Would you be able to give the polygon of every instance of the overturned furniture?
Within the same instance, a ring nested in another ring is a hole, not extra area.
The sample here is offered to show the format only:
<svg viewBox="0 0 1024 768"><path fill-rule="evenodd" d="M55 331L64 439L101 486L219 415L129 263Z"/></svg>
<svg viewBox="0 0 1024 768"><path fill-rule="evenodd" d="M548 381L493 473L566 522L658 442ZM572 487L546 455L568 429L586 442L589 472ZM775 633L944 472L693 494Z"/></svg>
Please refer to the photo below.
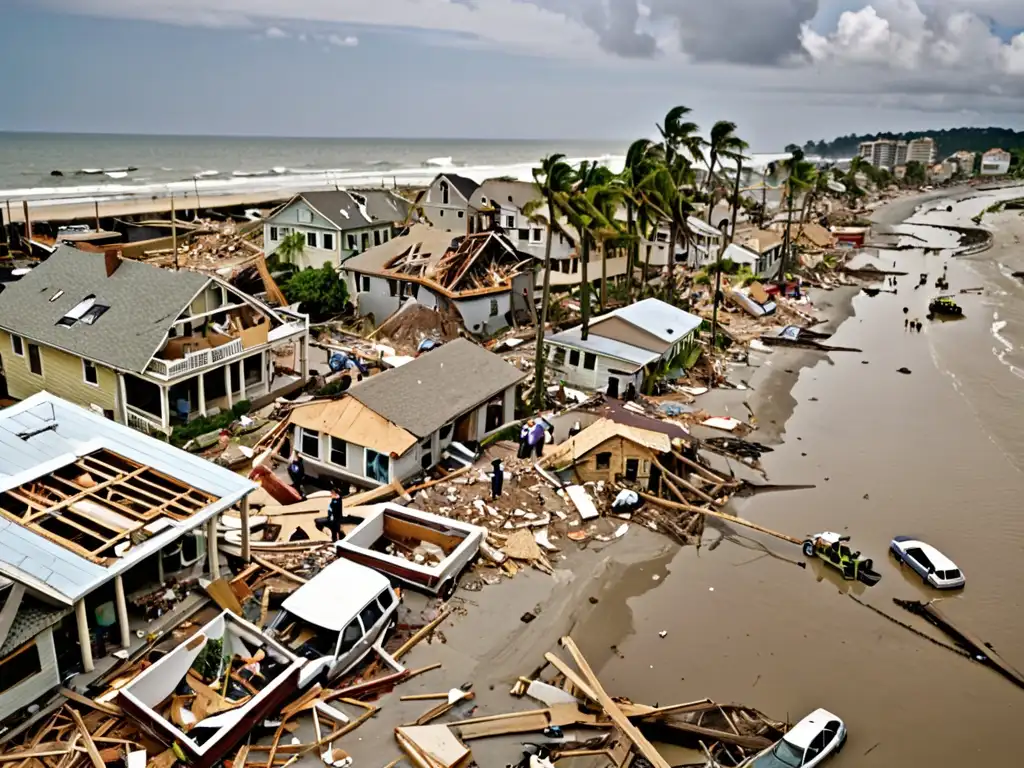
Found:
<svg viewBox="0 0 1024 768"><path fill-rule="evenodd" d="M262 635L257 627L225 611L205 626L190 640L159 660L119 691L117 702L128 715L169 744L176 744L194 768L207 768L215 764L242 741L257 723L280 708L297 691L299 672L305 662L280 644Z"/></svg>
<svg viewBox="0 0 1024 768"><path fill-rule="evenodd" d="M478 553L486 532L484 528L433 514L392 504L383 504L337 545L339 556L382 572L411 586L431 593L447 596L454 592L460 573Z"/></svg>

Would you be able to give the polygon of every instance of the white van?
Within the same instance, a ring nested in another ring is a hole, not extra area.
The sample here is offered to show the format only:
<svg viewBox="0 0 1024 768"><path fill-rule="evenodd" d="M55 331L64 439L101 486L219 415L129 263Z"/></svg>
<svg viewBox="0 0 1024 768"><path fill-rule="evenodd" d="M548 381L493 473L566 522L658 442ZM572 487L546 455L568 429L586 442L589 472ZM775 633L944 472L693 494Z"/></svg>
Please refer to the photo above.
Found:
<svg viewBox="0 0 1024 768"><path fill-rule="evenodd" d="M337 559L285 600L279 613L265 631L269 638L280 643L298 655L309 660L300 672L299 687L305 687L322 676L328 680L341 676L361 661L396 623L395 615L399 601L387 578L378 572L344 559Z"/></svg>

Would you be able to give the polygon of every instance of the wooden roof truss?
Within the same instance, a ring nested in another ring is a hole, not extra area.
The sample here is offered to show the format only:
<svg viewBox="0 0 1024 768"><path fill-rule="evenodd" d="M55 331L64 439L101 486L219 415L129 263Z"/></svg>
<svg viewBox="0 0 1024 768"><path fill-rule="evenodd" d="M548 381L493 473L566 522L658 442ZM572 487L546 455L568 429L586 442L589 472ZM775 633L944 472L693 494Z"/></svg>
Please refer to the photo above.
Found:
<svg viewBox="0 0 1024 768"><path fill-rule="evenodd" d="M532 263L532 259L520 260L518 251L506 245L494 232L482 232L464 237L455 249L450 249L438 262L433 271L432 279L444 288L452 292L460 292L499 287L511 288L513 278L521 273L524 266Z"/></svg>
<svg viewBox="0 0 1024 768"><path fill-rule="evenodd" d="M106 565L118 559L114 548L127 542L136 545L153 534L153 523L159 520L183 521L219 499L182 481L108 450L103 449L0 494L0 515L96 563Z"/></svg>

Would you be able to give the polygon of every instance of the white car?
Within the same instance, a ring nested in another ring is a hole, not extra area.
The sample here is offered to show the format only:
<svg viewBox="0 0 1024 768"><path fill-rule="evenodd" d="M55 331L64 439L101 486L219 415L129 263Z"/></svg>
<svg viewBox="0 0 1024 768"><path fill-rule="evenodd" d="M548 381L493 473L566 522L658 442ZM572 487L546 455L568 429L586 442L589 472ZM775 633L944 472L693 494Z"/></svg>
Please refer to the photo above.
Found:
<svg viewBox="0 0 1024 768"><path fill-rule="evenodd" d="M828 756L841 750L847 738L846 727L840 718L824 709L819 708L804 718L785 734L781 740L742 764L743 768L809 768L822 764Z"/></svg>
<svg viewBox="0 0 1024 768"><path fill-rule="evenodd" d="M937 589L958 589L965 586L965 578L961 570L952 561L933 546L911 537L897 536L891 541L890 550L902 567L905 563L921 576L925 583Z"/></svg>

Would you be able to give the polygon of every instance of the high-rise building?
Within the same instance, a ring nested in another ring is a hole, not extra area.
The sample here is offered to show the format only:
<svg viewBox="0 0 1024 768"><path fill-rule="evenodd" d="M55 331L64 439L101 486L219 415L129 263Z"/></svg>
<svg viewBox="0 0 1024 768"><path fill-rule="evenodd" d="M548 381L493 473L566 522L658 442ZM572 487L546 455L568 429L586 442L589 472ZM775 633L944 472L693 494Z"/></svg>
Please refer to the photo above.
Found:
<svg viewBox="0 0 1024 768"><path fill-rule="evenodd" d="M925 137L912 140L907 144L907 162L911 162L915 161L927 166L935 164L937 150L936 145L933 139L929 137Z"/></svg>
<svg viewBox="0 0 1024 768"><path fill-rule="evenodd" d="M861 143L859 147L860 155L873 166L892 170L895 166L905 164L907 153L907 142L888 139L881 139L874 141Z"/></svg>

